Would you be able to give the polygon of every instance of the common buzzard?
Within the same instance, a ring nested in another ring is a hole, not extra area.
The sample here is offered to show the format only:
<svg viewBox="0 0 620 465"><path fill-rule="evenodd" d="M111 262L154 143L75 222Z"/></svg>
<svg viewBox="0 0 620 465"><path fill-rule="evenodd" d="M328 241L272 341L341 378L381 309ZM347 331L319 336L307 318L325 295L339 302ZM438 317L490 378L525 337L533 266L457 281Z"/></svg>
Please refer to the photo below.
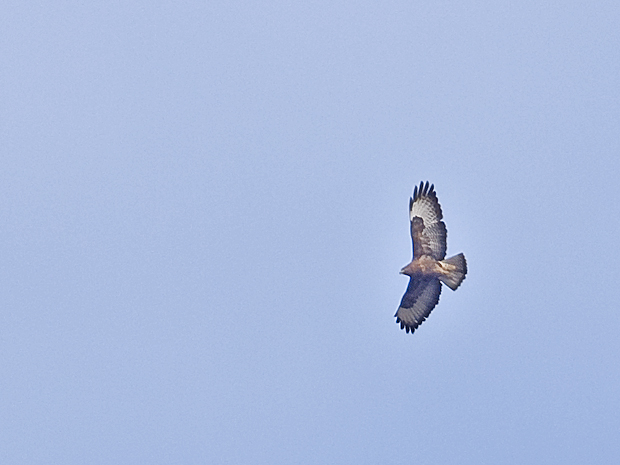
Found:
<svg viewBox="0 0 620 465"><path fill-rule="evenodd" d="M446 253L446 244L447 230L442 218L442 212L433 186L427 181L414 188L413 195L410 199L409 214L413 247L413 261L401 269L400 273L410 276L409 284L395 315L397 323L408 332L413 333L429 315L438 302L441 291L442 282L453 290L457 289L464 279L467 272L466 260L462 253L444 260Z"/></svg>

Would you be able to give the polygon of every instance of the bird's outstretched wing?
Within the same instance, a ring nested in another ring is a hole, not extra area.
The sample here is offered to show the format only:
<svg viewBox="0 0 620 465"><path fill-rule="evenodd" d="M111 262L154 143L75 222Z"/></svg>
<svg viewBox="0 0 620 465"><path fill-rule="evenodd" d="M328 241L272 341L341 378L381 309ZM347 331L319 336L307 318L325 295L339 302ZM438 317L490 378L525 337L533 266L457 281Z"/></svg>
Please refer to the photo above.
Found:
<svg viewBox="0 0 620 465"><path fill-rule="evenodd" d="M445 225L442 220L443 216L433 185L429 185L428 181L424 184L422 181L419 186L414 187L413 197L410 198L409 215L411 223L411 234L413 245L413 258L416 259L425 255L430 256L436 260L441 260L445 257L446 251L446 243L447 233Z"/></svg>
<svg viewBox="0 0 620 465"><path fill-rule="evenodd" d="M441 282L436 278L424 278L412 277L395 315L397 323L400 323L401 329L405 329L407 333L413 333L416 329L429 315L438 302L441 291Z"/></svg>

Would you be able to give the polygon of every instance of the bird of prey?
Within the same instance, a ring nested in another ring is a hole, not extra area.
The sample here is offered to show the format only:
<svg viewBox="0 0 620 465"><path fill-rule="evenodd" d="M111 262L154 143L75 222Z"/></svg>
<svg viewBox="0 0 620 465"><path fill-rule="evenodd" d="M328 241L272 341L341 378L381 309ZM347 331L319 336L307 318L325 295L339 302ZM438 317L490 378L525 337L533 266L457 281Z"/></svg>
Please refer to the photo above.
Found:
<svg viewBox="0 0 620 465"><path fill-rule="evenodd" d="M442 213L433 185L428 182L415 186L409 205L409 214L413 247L413 258L411 262L401 269L400 273L410 276L409 284L395 315L397 323L408 332L413 333L429 315L438 302L441 291L441 282L453 290L457 289L464 279L467 272L466 260L462 253L444 260L446 253L446 242L447 232Z"/></svg>

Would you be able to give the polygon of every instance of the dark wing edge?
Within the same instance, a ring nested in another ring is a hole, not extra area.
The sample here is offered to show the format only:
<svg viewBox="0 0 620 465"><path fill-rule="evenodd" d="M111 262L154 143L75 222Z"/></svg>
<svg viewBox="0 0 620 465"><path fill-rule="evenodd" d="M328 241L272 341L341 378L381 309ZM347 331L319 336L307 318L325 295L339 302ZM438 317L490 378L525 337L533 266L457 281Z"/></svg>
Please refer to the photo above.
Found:
<svg viewBox="0 0 620 465"><path fill-rule="evenodd" d="M405 329L407 333L413 333L426 319L437 304L441 291L441 282L436 278L421 279L417 278L410 278L409 284L398 309L395 315L397 323L400 323L401 329Z"/></svg>

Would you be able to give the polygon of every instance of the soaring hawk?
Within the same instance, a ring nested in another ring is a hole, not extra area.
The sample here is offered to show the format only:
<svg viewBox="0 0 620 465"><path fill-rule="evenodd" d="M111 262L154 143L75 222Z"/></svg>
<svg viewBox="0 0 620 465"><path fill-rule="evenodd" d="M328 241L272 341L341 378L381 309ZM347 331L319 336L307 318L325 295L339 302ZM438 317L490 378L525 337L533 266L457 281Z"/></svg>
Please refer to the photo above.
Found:
<svg viewBox="0 0 620 465"><path fill-rule="evenodd" d="M429 315L438 302L441 291L441 282L453 290L457 289L464 279L467 272L466 260L462 253L444 260L446 253L446 244L447 230L442 218L442 212L433 185L429 185L428 181L415 187L409 206L409 216L411 224L411 233L413 245L413 261L401 269L400 273L410 276L409 284L395 315L397 323L408 332L413 333Z"/></svg>

